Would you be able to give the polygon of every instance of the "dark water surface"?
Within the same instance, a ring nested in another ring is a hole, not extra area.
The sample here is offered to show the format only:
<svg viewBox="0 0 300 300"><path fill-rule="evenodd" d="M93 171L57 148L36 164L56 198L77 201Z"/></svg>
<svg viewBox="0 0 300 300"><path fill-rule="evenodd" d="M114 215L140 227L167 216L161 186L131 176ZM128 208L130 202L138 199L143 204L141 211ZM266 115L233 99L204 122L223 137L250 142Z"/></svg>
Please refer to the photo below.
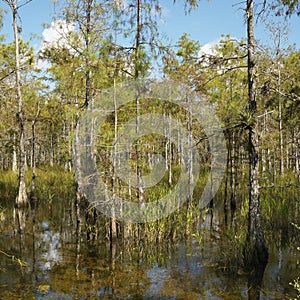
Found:
<svg viewBox="0 0 300 300"><path fill-rule="evenodd" d="M230 250L233 245L226 245L226 239L217 219L214 220L214 225L208 229L205 222L199 226L199 232L192 233L190 239L177 242L165 241L159 244L147 243L147 238L136 244L123 242L112 246L107 243L88 244L79 240L74 229L74 216L68 203L52 203L51 207L47 205L40 205L35 212L35 225L28 228L23 238L18 234L14 234L16 221L12 208L8 208L1 214L0 233L0 249L8 255L0 253L0 299L215 299L255 299L248 292L251 287L251 276L240 269L228 268L226 261L226 249ZM264 273L261 287L258 291L261 299L289 299L296 298L296 293L290 284L300 273L300 255L295 241L279 229L267 233L270 258ZM26 266L20 267L17 257L26 262Z"/></svg>

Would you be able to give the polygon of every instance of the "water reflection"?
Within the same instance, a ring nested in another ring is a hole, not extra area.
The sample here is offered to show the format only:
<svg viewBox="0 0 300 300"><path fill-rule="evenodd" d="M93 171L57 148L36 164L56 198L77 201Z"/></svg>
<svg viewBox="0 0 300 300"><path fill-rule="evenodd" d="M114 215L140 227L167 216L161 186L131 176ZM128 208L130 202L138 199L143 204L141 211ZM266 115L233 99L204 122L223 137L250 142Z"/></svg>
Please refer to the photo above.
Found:
<svg viewBox="0 0 300 300"><path fill-rule="evenodd" d="M28 216L29 209L25 207L26 208L14 208L14 210L13 215L17 222L15 230L15 233L19 233L21 237L23 237L26 225L26 223Z"/></svg>
<svg viewBox="0 0 300 300"><path fill-rule="evenodd" d="M261 297L260 298L262 283L266 265L256 267L249 275L248 282L248 299L251 300L259 300Z"/></svg>
<svg viewBox="0 0 300 300"><path fill-rule="evenodd" d="M145 297L156 296L158 299L160 295L163 288L164 282L168 278L169 274L168 268L164 267L159 267L157 262L155 262L153 266L149 268L149 270L147 273L147 275L150 280L150 285L149 289L145 293Z"/></svg>
<svg viewBox="0 0 300 300"><path fill-rule="evenodd" d="M45 231L41 233L38 239L37 247L41 250L42 254L42 258L43 262L41 264L41 269L44 271L52 269L55 265L62 261L62 256L59 250L61 246L60 241L60 233L58 232L54 232L49 229L49 225L47 221L43 221L42 224L41 224Z"/></svg>
<svg viewBox="0 0 300 300"><path fill-rule="evenodd" d="M67 208L62 208L59 202L52 207L53 216L49 216L49 209L47 205L36 208L33 222L27 214L26 229L21 248L19 240L13 233L12 210L6 209L0 234L0 248L28 262L28 266L22 269L9 258L1 256L0 265L0 299L215 299L262 299L287 299L295 294L289 283L299 274L299 255L292 243L283 235L273 236L269 239L270 259L267 267L250 274L228 268L224 259L224 251L231 248L226 243L220 222L215 214L213 222L209 216L205 217L203 224L199 224L197 236L201 234L201 239L195 238L174 243L167 240L159 244L147 243L146 239L141 244L121 243L106 244L101 241L97 244L89 244L79 237L80 233Z"/></svg>

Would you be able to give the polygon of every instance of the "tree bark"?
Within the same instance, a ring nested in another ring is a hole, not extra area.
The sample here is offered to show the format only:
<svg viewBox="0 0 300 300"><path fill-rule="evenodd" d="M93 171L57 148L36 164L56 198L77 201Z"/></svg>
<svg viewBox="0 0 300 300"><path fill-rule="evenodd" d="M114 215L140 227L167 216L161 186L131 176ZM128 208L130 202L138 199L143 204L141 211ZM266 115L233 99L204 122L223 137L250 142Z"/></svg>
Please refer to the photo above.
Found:
<svg viewBox="0 0 300 300"><path fill-rule="evenodd" d="M284 153L283 138L283 134L282 115L282 104L280 92L281 86L281 76L280 65L280 61L278 61L278 103L278 107L279 129L279 138L280 156L280 175L283 176L284 174Z"/></svg>
<svg viewBox="0 0 300 300"><path fill-rule="evenodd" d="M226 166L226 170L224 179L225 183L224 190L224 208L223 206L224 214L224 218L225 224L227 227L228 223L228 187L229 169L229 162L231 162L232 161L231 156L231 149L230 147L231 146L227 147L227 155ZM230 130L226 129L226 135L228 139L228 144L230 145Z"/></svg>
<svg viewBox="0 0 300 300"><path fill-rule="evenodd" d="M114 204L116 200L117 202L117 196L116 198L117 190L116 192L117 186L116 188L117 176L116 171L117 167L117 163L116 159L117 155L117 138L118 118L117 107L116 86L116 81L114 78L114 136L113 155L112 160L113 164L112 169L112 175L111 173L112 179L111 181L112 187L111 186L112 191ZM115 243L117 239L117 225L115 217L115 210L113 206L112 209L112 217L110 221L110 239L111 243Z"/></svg>
<svg viewBox="0 0 300 300"><path fill-rule="evenodd" d="M13 150L12 165L12 170L13 172L17 172L18 168L17 161L17 154L15 142L16 138L15 139L15 134L13 134Z"/></svg>
<svg viewBox="0 0 300 300"><path fill-rule="evenodd" d="M231 163L231 181L230 179L231 187L231 193L230 204L232 217L236 209L236 198L237 190L236 192L237 186L237 156L236 151L237 153L236 140L236 136L234 130L232 133L232 140Z"/></svg>
<svg viewBox="0 0 300 300"><path fill-rule="evenodd" d="M17 21L18 9L17 4L17 0L12 1L14 2L8 2L11 8L13 16L13 23L15 46L15 62L16 66L15 77L17 94L18 108L17 116L17 120L19 127L19 175L18 190L18 194L15 200L15 204L17 207L26 206L28 203L28 198L26 190L25 177L25 135L24 130L23 107L23 103L21 90L20 77L20 68L19 45L18 28Z"/></svg>
<svg viewBox="0 0 300 300"><path fill-rule="evenodd" d="M36 168L36 157L35 150L36 144L35 129L35 125L37 121L37 119L39 115L39 108L35 117L32 121L31 132L32 130L31 147L31 152L32 150L31 159L32 176L31 179L31 187L30 198L31 208L34 209L37 200L36 197L35 192L35 188Z"/></svg>
<svg viewBox="0 0 300 300"><path fill-rule="evenodd" d="M245 264L248 267L254 268L266 264L268 259L268 251L265 243L261 220L259 190L259 176L258 153L258 128L256 118L257 116L256 89L254 69L255 68L254 45L254 13L253 4L254 0L247 0L247 8L246 12L247 16L247 29L248 51L248 94L249 110L252 117L252 121L249 125L248 145L249 157L249 201L248 224L248 230L244 254Z"/></svg>
<svg viewBox="0 0 300 300"><path fill-rule="evenodd" d="M88 0L86 4L86 23L85 42L86 57L85 61L86 67L85 65L86 70L85 79L86 86L85 91L85 108L87 108L90 102L91 91L90 88L90 80L91 76L90 65L90 60L89 56L90 52L90 43L91 23L91 18L92 4L93 0Z"/></svg>
<svg viewBox="0 0 300 300"><path fill-rule="evenodd" d="M139 56L140 56L141 36L142 25L141 24L141 19L142 5L141 0L137 0L136 15L136 25L135 48L134 58L135 60L134 64L135 70L134 77L136 81L139 79L140 71L140 64L141 64ZM137 184L137 190L138 188L137 195L140 203L144 203L144 191L142 179L141 153L140 152L141 150L139 146L139 142L137 140L136 149L136 158L137 164L136 162ZM139 97L140 97L139 87L137 84L136 99L136 133L139 137L140 125L140 119L139 115L140 105Z"/></svg>

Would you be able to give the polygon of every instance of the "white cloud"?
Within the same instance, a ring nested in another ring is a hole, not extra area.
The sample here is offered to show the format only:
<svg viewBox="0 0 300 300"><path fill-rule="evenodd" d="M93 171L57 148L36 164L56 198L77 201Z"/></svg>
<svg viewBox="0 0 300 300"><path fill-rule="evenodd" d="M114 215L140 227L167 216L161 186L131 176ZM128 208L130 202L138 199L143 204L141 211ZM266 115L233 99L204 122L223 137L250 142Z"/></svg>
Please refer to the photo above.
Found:
<svg viewBox="0 0 300 300"><path fill-rule="evenodd" d="M42 34L43 38L43 40L42 44L40 48L41 51L50 46L59 47L66 46L67 48L71 48L68 44L68 38L70 34L70 33L74 32L75 26L72 24L68 23L64 20L59 20L51 23L50 27L45 29L44 30Z"/></svg>
<svg viewBox="0 0 300 300"><path fill-rule="evenodd" d="M70 53L74 51L71 46L68 38L71 33L75 31L75 27L72 23L68 23L64 20L58 20L51 23L49 27L43 30L42 34L43 40L39 47L38 52L42 52L48 48L53 47L58 49L63 47L69 49ZM40 69L45 70L50 67L50 63L46 60L42 58L39 58L36 63L36 66Z"/></svg>
<svg viewBox="0 0 300 300"><path fill-rule="evenodd" d="M219 39L207 43L202 46L200 51L199 52L199 56L214 56L216 53L215 49L216 45L220 42L220 39Z"/></svg>

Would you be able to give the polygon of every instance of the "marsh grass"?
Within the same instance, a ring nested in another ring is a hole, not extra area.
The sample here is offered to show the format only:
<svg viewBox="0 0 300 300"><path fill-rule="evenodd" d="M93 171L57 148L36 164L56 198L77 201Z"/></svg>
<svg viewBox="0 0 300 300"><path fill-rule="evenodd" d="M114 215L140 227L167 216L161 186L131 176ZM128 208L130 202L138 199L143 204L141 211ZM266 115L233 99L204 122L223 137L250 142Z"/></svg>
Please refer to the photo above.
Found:
<svg viewBox="0 0 300 300"><path fill-rule="evenodd" d="M73 173L69 172L62 168L56 166L56 167L44 169L38 169L36 173L36 197L42 201L50 202L57 199L62 200L68 200L75 197L76 187ZM31 179L31 174L28 174L30 177ZM27 185L30 186L30 184Z"/></svg>
<svg viewBox="0 0 300 300"><path fill-rule="evenodd" d="M299 180L295 174L291 172L288 172L284 176L276 178L276 182L269 184L262 185L261 192L261 199L262 215L265 221L266 226L268 224L273 228L289 229L291 222L295 222L299 219L300 205L300 189ZM265 182L272 182L269 178Z"/></svg>
<svg viewBox="0 0 300 300"><path fill-rule="evenodd" d="M46 169L40 168L36 169L35 190L37 201L50 202L56 199L62 199L60 200L69 199L75 196L75 185L74 176L72 172L67 172L62 168L57 166L52 168L47 167ZM17 194L18 182L18 173L11 171L6 171L0 170L0 201L7 203L13 203L15 198ZM29 168L26 172L26 182L28 196L30 193L32 172Z"/></svg>
<svg viewBox="0 0 300 300"><path fill-rule="evenodd" d="M1 201L7 201L15 198L17 194L18 176L16 172L10 171L2 171L1 169L0 174L0 197Z"/></svg>

